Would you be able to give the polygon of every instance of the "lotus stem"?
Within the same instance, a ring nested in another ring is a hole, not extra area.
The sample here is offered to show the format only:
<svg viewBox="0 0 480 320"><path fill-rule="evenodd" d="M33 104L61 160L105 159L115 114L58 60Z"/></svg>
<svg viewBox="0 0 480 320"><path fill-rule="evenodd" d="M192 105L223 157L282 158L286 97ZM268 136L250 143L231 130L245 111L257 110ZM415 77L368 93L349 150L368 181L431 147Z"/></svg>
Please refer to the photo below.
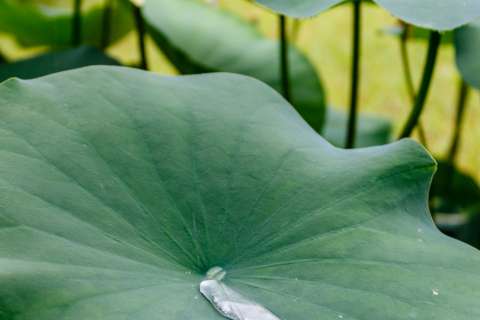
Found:
<svg viewBox="0 0 480 320"><path fill-rule="evenodd" d="M283 15L279 15L279 23L280 45L280 69L282 88L283 96L287 101L291 102L290 84L289 73L289 62L288 55L289 49L288 45L287 28L287 18Z"/></svg>
<svg viewBox="0 0 480 320"><path fill-rule="evenodd" d="M140 6L133 3L132 2L133 17L135 20L135 26L137 30L138 42L138 51L140 54L140 68L144 70L148 70L147 53L145 41L145 20L143 20L142 11Z"/></svg>
<svg viewBox="0 0 480 320"><path fill-rule="evenodd" d="M146 48L145 37L146 33L145 22L142 15L141 7L132 3L132 8L136 27L138 39L138 47L140 55L140 68L144 70L148 70L148 65L146 52Z"/></svg>
<svg viewBox="0 0 480 320"><path fill-rule="evenodd" d="M347 128L347 132L345 146L347 148L353 148L355 144L357 124L358 112L359 81L360 79L360 66L361 44L361 0L353 0L353 46L352 57L351 84L350 107Z"/></svg>
<svg viewBox="0 0 480 320"><path fill-rule="evenodd" d="M409 57L408 52L408 41L410 33L410 26L404 22L400 22L404 29L402 35L399 37L400 41L400 47L402 64L404 77L407 90L412 105L415 101L415 97L416 95L411 70L411 66ZM428 146L427 141L426 134L423 125L420 120L417 127L420 142L426 147Z"/></svg>
<svg viewBox="0 0 480 320"><path fill-rule="evenodd" d="M459 148L462 129L463 120L468 98L469 88L465 81L461 79L458 86L458 96L454 129L452 139L447 157L447 164L448 162L446 177L446 187L449 194L453 189L453 184L455 172L455 163Z"/></svg>
<svg viewBox="0 0 480 320"><path fill-rule="evenodd" d="M455 161L459 146L460 141L463 122L465 110L466 109L469 91L469 87L463 79L461 79L459 84L457 105L454 132L450 146L448 156L448 160L449 164L453 165Z"/></svg>
<svg viewBox="0 0 480 320"><path fill-rule="evenodd" d="M102 32L101 41L100 45L101 49L105 49L109 46L111 38L112 15L113 9L113 0L105 0L104 8L103 12L102 21Z"/></svg>
<svg viewBox="0 0 480 320"><path fill-rule="evenodd" d="M295 44L298 40L299 34L302 27L302 20L300 19L293 19L293 23L291 28L290 37L289 37L291 42Z"/></svg>
<svg viewBox="0 0 480 320"><path fill-rule="evenodd" d="M441 34L436 31L431 31L430 33L428 49L426 62L424 67L422 79L419 91L415 99L414 105L406 123L399 137L400 138L404 138L409 137L417 125L419 121L421 115L428 95L436 62L441 41Z"/></svg>
<svg viewBox="0 0 480 320"><path fill-rule="evenodd" d="M7 63L8 62L4 55L0 52L0 64L5 63Z"/></svg>
<svg viewBox="0 0 480 320"><path fill-rule="evenodd" d="M82 4L82 0L74 0L73 7L72 28L71 42L72 46L76 47L80 45L81 44L82 32L81 10Z"/></svg>

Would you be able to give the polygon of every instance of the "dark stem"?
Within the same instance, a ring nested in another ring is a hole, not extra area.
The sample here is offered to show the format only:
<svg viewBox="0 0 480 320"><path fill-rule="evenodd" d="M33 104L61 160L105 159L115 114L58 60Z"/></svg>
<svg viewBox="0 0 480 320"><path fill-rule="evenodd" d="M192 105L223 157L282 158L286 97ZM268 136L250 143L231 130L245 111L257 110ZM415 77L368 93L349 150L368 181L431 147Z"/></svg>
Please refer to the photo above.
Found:
<svg viewBox="0 0 480 320"><path fill-rule="evenodd" d="M7 63L8 62L4 55L0 52L0 64L5 63Z"/></svg>
<svg viewBox="0 0 480 320"><path fill-rule="evenodd" d="M81 14L82 0L74 0L73 7L72 28L71 43L73 47L77 47L81 44L82 32L82 27Z"/></svg>
<svg viewBox="0 0 480 320"><path fill-rule="evenodd" d="M468 86L462 78L459 84L457 105L455 123L454 127L454 131L447 158L447 164L448 162L446 177L446 182L447 194L453 191L453 187L455 171L455 162L459 147L461 134L464 115L467 104L469 90Z"/></svg>
<svg viewBox="0 0 480 320"><path fill-rule="evenodd" d="M101 49L105 49L109 46L111 38L112 17L113 7L113 0L105 0L105 2L102 19L102 32L101 41L100 45Z"/></svg>
<svg viewBox="0 0 480 320"><path fill-rule="evenodd" d="M413 77L411 71L411 66L409 57L408 52L408 47L407 47L410 30L409 25L405 23L401 22L404 27L404 31L400 37L400 45L402 64L404 76L408 94L412 104L415 102L415 97L416 95L414 86ZM427 143L426 134L423 126L420 120L417 127L420 141L427 148Z"/></svg>
<svg viewBox="0 0 480 320"><path fill-rule="evenodd" d="M294 19L293 22L291 29L290 36L289 38L292 43L296 43L298 39L299 34L302 26L302 20L300 19Z"/></svg>
<svg viewBox="0 0 480 320"><path fill-rule="evenodd" d="M399 139L409 137L415 128L418 123L423 110L428 95L437 58L440 44L441 40L441 34L436 31L431 31L430 34L429 43L426 62L424 67L422 79L419 91L415 99L414 105L406 123L399 137Z"/></svg>
<svg viewBox="0 0 480 320"><path fill-rule="evenodd" d="M132 4L133 11L138 39L138 47L140 55L140 68L144 70L148 70L148 67L146 51L145 37L146 31L145 24L144 20L142 16L141 9L139 6Z"/></svg>
<svg viewBox="0 0 480 320"><path fill-rule="evenodd" d="M453 166L455 161L456 156L458 152L462 128L463 120L468 98L469 88L465 81L461 80L459 84L457 106L454 131L448 155L448 160L449 164Z"/></svg>
<svg viewBox="0 0 480 320"><path fill-rule="evenodd" d="M280 68L282 88L283 95L286 100L290 102L291 100L290 88L289 77L289 64L288 53L289 49L288 47L287 28L286 23L287 25L287 18L283 15L279 15L279 23L280 45Z"/></svg>
<svg viewBox="0 0 480 320"><path fill-rule="evenodd" d="M402 63L404 76L408 94L413 104L415 99L415 95L416 95L411 71L410 60L408 54L407 44L409 36L409 26L405 24L404 27L405 28L403 33L400 37L400 44Z"/></svg>
<svg viewBox="0 0 480 320"><path fill-rule="evenodd" d="M353 0L353 44L352 59L351 82L350 108L347 128L347 133L345 147L348 148L353 148L355 144L357 122L358 110L359 81L360 75L360 60L361 24L361 0Z"/></svg>

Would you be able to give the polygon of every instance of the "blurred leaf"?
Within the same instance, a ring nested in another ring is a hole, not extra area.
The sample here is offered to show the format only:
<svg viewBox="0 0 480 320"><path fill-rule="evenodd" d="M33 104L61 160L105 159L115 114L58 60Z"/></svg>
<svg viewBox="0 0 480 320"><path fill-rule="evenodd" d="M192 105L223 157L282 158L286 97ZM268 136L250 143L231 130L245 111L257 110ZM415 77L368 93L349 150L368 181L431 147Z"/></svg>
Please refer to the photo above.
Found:
<svg viewBox="0 0 480 320"><path fill-rule="evenodd" d="M408 39L415 40L419 40L428 41L431 32L427 29L415 26L409 25L408 28ZM404 31L406 33L405 26L399 25L393 25L385 28L382 31L386 34L399 37L403 35ZM442 33L442 37L441 41L442 45L449 45L453 43L453 31L447 31Z"/></svg>
<svg viewBox="0 0 480 320"><path fill-rule="evenodd" d="M463 78L468 84L477 89L480 89L480 19L475 22L467 25L460 28L455 31L455 37L456 60L458 68Z"/></svg>
<svg viewBox="0 0 480 320"><path fill-rule="evenodd" d="M366 149L339 150L320 138L278 94L259 81L231 73L168 78L129 68L91 67L28 81L9 80L0 85L0 140L0 188L0 312L2 320L219 320L223 319L199 293L199 284L212 266L223 266L226 272L225 285L269 309L281 319L469 320L480 319L480 252L439 233L426 210L426 196L436 164L423 148L411 140Z"/></svg>
<svg viewBox="0 0 480 320"><path fill-rule="evenodd" d="M428 29L443 30L450 30L472 21L480 17L480 1L476 0L375 0L376 3L384 8L397 17L411 24L423 27ZM296 17L306 17L315 15L333 6L342 2L341 0L257 0L257 2L279 12Z"/></svg>
<svg viewBox="0 0 480 320"><path fill-rule="evenodd" d="M390 142L392 126L390 122L386 119L366 114L360 114L358 121L358 128L356 140L356 148L383 145ZM323 131L322 136L335 146L344 148L346 139L347 125L348 117L346 113L334 109L331 107L327 109L326 122Z"/></svg>
<svg viewBox="0 0 480 320"><path fill-rule="evenodd" d="M194 0L147 0L143 12L150 29L150 33L155 41L170 60L181 73L188 74L210 72L231 72L251 76L268 84L279 92L281 88L280 73L279 42L262 36L254 26L234 15L220 8L206 5ZM325 95L322 85L314 67L299 50L291 45L290 52L292 104L313 128L319 131L322 127L324 121L325 105Z"/></svg>
<svg viewBox="0 0 480 320"><path fill-rule="evenodd" d="M31 79L66 70L78 68L91 65L118 65L119 63L106 55L101 51L92 47L81 47L73 49L44 54L28 59L8 64L0 65L0 82L12 77L17 77L23 79Z"/></svg>
<svg viewBox="0 0 480 320"><path fill-rule="evenodd" d="M434 177L431 190L432 208L434 212L449 213L457 213L475 205L480 205L480 188L474 178L448 163L444 161L439 161L438 166L438 170Z"/></svg>
<svg viewBox="0 0 480 320"><path fill-rule="evenodd" d="M65 6L54 6L56 2L46 5L34 0L0 0L0 32L8 33L17 39L19 44L26 47L37 46L68 47L71 45L72 23L72 9ZM88 10L84 10L82 17L82 31L83 43L93 45L99 46L101 42L102 29L103 9L103 5L96 5L94 6L89 6ZM130 11L129 4L123 1L117 1L112 12L111 43L117 41L124 36L132 28L133 24Z"/></svg>
<svg viewBox="0 0 480 320"><path fill-rule="evenodd" d="M462 229L459 236L459 239L475 247L480 249L480 206L475 207L477 208L472 209L471 215L469 217L469 221Z"/></svg>

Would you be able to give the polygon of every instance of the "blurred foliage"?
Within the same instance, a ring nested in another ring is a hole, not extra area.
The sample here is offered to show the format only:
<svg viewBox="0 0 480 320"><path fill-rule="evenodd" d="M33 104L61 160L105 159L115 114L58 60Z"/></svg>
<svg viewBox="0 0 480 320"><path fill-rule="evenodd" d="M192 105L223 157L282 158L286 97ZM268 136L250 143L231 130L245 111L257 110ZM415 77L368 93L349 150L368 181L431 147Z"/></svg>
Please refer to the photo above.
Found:
<svg viewBox="0 0 480 320"><path fill-rule="evenodd" d="M278 52L279 41L264 37L248 20L241 18L221 8L208 7L198 2L189 0L157 0L146 3L143 12L150 28L150 33L154 40L180 72L186 74L210 72L231 72L247 75L261 80L281 92L280 73L279 65L280 61ZM304 55L292 45L289 51L290 71L292 102L296 109L313 128L320 132L323 126L326 100L319 73Z"/></svg>
<svg viewBox="0 0 480 320"><path fill-rule="evenodd" d="M53 73L82 67L92 65L118 65L119 63L106 55L98 49L91 47L80 47L77 48L48 53L37 56L32 58L19 61L12 63L0 65L0 81L2 81L12 77L18 77L22 79L32 79Z"/></svg>
<svg viewBox="0 0 480 320"><path fill-rule="evenodd" d="M358 132L355 147L366 147L386 144L390 142L392 128L391 124L387 119L372 115L362 114L358 120ZM338 147L342 147L345 145L346 137L347 115L344 111L335 110L332 106L327 111L326 124L322 134L329 142Z"/></svg>
<svg viewBox="0 0 480 320"><path fill-rule="evenodd" d="M36 46L67 47L71 45L72 25L72 1L66 0L0 0L0 32L7 33L14 37L20 45L28 47ZM99 46L101 42L103 17L103 1L95 0L87 0L82 7L82 43ZM132 28L132 20L129 8L129 3L125 1L116 1L112 11L111 23L113 27L110 36L111 43L117 41L127 34Z"/></svg>

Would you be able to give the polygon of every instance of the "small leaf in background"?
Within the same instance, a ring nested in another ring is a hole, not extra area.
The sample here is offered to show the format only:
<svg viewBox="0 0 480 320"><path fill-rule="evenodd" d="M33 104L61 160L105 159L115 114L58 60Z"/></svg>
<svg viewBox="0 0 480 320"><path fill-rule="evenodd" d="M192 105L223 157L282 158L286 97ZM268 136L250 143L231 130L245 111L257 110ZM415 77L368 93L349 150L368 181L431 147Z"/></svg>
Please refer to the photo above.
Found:
<svg viewBox="0 0 480 320"><path fill-rule="evenodd" d="M268 7L275 11L291 16L299 18L310 17L322 12L330 8L343 2L343 0L257 0L255 1L264 6Z"/></svg>
<svg viewBox="0 0 480 320"><path fill-rule="evenodd" d="M251 76L268 84L277 90L281 92L279 45L279 41L266 38L252 25L238 17L220 8L203 4L195 0L147 0L143 9L143 14L150 28L150 33L157 44L180 72L186 74L210 72L231 72ZM292 46L289 51L292 99L293 104L298 111L315 130L320 131L324 123L325 103L325 95L323 87L314 67L300 51Z"/></svg>
<svg viewBox="0 0 480 320"><path fill-rule="evenodd" d="M428 41L430 33L428 29L410 25L407 26L408 30L405 29L405 26L399 25L391 25L381 30L384 34L398 37L403 35L404 32L408 32L408 40L417 40ZM442 45L451 45L453 42L453 31L446 31L442 33Z"/></svg>
<svg viewBox="0 0 480 320"><path fill-rule="evenodd" d="M480 89L480 19L475 22L467 25L455 30L454 36L454 40L456 52L456 59L457 65L462 77L468 84L477 89Z"/></svg>
<svg viewBox="0 0 480 320"><path fill-rule="evenodd" d="M371 115L365 114L360 114L357 131L356 146L357 148L383 145L389 143L391 140L392 127L390 122L386 119ZM327 112L325 127L322 132L322 136L335 146L340 147L344 147L345 143L347 122L348 114L330 107Z"/></svg>
<svg viewBox="0 0 480 320"><path fill-rule="evenodd" d="M62 71L88 66L93 65L117 65L120 63L97 49L92 47L80 47L78 48L65 50L43 54L32 58L7 64L0 65L0 82L12 77L17 77L23 79L31 79Z"/></svg>
<svg viewBox="0 0 480 320"><path fill-rule="evenodd" d="M480 318L480 255L478 251L437 231L427 211L426 197L436 163L421 146L409 139L385 146L351 150L336 149L315 133L280 95L259 81L231 73L175 77L163 77L142 71L117 67L88 67L27 81L9 80L0 85L0 189L0 309L2 320L46 320L125 319L146 320L225 319L200 295L199 286L211 268L222 267L222 283L249 302L270 311L280 319L406 320L410 319L469 320Z"/></svg>
<svg viewBox="0 0 480 320"><path fill-rule="evenodd" d="M444 161L440 161L438 164L438 169L432 184L431 194L433 210L444 213L458 213L476 205L480 205L480 188L473 177Z"/></svg>
<svg viewBox="0 0 480 320"><path fill-rule="evenodd" d="M63 47L67 47L71 45L72 24L72 9L63 2L63 6L59 6L49 5L37 0L0 0L0 32L7 33L14 37L20 45L27 47L38 46ZM103 5L87 6L82 15L82 43L91 45L100 46L102 34ZM124 37L132 28L133 24L130 11L129 4L124 1L117 1L112 12L112 25L110 39L112 43Z"/></svg>
<svg viewBox="0 0 480 320"><path fill-rule="evenodd" d="M441 31L454 29L462 25L472 21L480 17L480 1L476 0L373 0L379 5L386 9L393 15L411 24L427 28ZM279 12L296 17L306 17L315 15L333 6L342 2L341 0L257 0L257 2Z"/></svg>
<svg viewBox="0 0 480 320"><path fill-rule="evenodd" d="M471 209L468 223L464 225L460 232L459 239L475 247L480 249L480 206Z"/></svg>

